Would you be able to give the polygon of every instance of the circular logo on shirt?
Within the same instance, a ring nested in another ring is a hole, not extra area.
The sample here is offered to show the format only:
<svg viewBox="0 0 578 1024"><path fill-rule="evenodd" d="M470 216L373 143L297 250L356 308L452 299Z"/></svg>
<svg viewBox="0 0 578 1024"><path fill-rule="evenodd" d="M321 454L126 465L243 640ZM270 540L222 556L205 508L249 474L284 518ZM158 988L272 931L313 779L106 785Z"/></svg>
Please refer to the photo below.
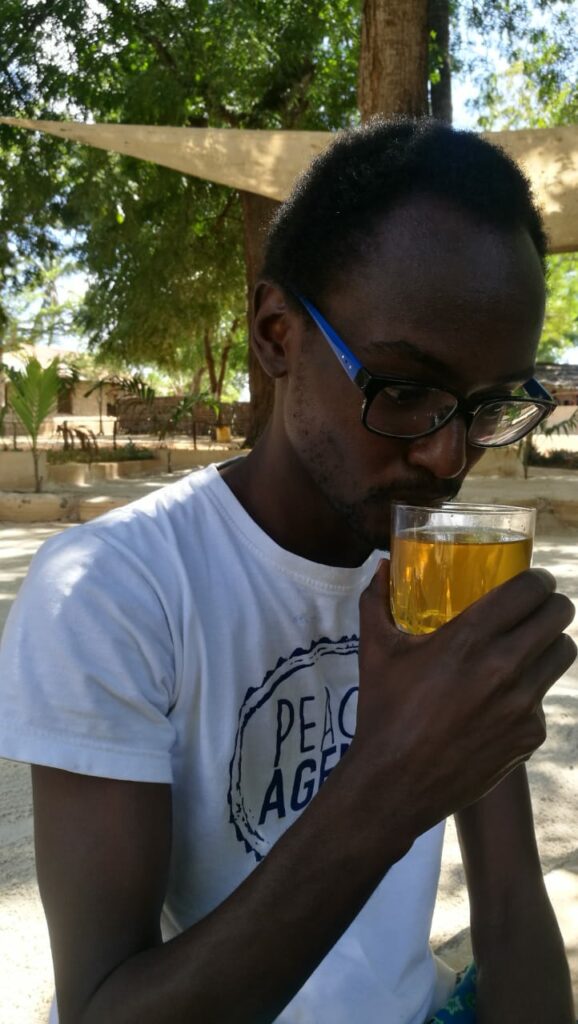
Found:
<svg viewBox="0 0 578 1024"><path fill-rule="evenodd" d="M260 860L313 797L350 745L355 729L358 686L358 636L350 636L336 641L325 638L315 641L308 650L297 649L287 658L281 658L260 684L248 690L240 710L233 757L230 766L229 806L238 839Z"/></svg>

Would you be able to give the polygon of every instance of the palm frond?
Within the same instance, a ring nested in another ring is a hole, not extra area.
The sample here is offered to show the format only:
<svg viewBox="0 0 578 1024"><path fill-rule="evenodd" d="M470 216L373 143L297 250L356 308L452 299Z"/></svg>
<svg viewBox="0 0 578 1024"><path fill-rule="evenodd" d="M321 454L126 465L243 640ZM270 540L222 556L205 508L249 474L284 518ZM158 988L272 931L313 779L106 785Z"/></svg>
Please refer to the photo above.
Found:
<svg viewBox="0 0 578 1024"><path fill-rule="evenodd" d="M17 415L30 438L34 446L41 426L56 402L60 384L57 358L53 361L44 369L38 360L34 357L27 360L24 370L11 370L9 374L10 386L8 397L8 403Z"/></svg>

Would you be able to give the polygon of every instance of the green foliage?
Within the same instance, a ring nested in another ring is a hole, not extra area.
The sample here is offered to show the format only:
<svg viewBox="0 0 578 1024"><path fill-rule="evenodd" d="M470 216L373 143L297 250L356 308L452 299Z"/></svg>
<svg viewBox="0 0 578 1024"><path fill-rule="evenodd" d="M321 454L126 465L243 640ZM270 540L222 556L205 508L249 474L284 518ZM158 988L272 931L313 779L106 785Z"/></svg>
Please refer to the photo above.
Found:
<svg viewBox="0 0 578 1024"><path fill-rule="evenodd" d="M149 449L137 446L131 442L125 445L112 448L100 447L96 455L93 451L88 451L80 449L70 449L50 450L47 454L47 464L66 464L72 462L92 463L100 462L138 461L154 459L154 454Z"/></svg>
<svg viewBox="0 0 578 1024"><path fill-rule="evenodd" d="M184 419L193 412L196 406L201 403L211 408L218 414L220 406L220 404L212 399L211 393L203 392L196 394L190 394L183 396L177 404L164 418L157 417L157 421L158 437L160 442L164 442L168 436L171 436L178 432L178 428Z"/></svg>
<svg viewBox="0 0 578 1024"><path fill-rule="evenodd" d="M58 360L54 360L44 369L36 358L29 358L23 371L4 367L10 382L8 394L8 404L17 415L30 439L34 464L35 488L38 493L41 489L42 483L39 473L39 464L37 442L42 424L53 408L60 390L59 369Z"/></svg>
<svg viewBox="0 0 578 1024"><path fill-rule="evenodd" d="M554 127L560 125L575 123L578 116L578 87L572 79L568 79L555 88L547 88L544 80L528 73L527 61L517 59L504 70L490 72L486 77L481 94L477 102L479 127L485 130L494 130ZM546 51L545 58L551 49Z"/></svg>
<svg viewBox="0 0 578 1024"><path fill-rule="evenodd" d="M478 102L479 108L478 124L485 130L494 130L553 127L559 125L575 123L578 116L578 74L572 77L572 67L578 68L575 46L570 54L568 50L568 39L558 38L564 27L568 30L566 6L558 4L557 19L550 20L548 32L545 27L530 33L530 45L524 58L518 57L504 73L491 72L486 78L484 90ZM547 262L548 295L545 322L538 352L539 361L557 361L566 349L578 345L578 253L549 256ZM517 5L510 17L521 16ZM511 51L517 56L517 47Z"/></svg>
<svg viewBox="0 0 578 1024"><path fill-rule="evenodd" d="M131 189L118 160L110 159L112 166L106 180L109 192L116 192L116 201L99 214L83 244L82 260L92 269L93 285L89 288L78 323L102 359L131 363L150 363L174 372L182 361L182 354L194 350L204 363L203 334L207 327L219 339L233 321L242 315L245 289L240 208L235 197L222 188L142 163L136 173L140 180L138 193ZM116 205L121 205L125 215L121 225L116 222ZM80 192L75 200L82 202Z"/></svg>
<svg viewBox="0 0 578 1024"><path fill-rule="evenodd" d="M87 336L98 361L123 371L143 364L162 369L186 393L207 385L218 401L231 378L246 371L245 292L242 215L237 194L228 189L131 158L0 125L0 299L23 288L49 287L52 272L63 251L89 274L89 288L78 314L47 300L33 329L36 338L56 333L64 322ZM334 129L357 121L356 95L361 0L139 0L88 4L80 0L4 0L0 52L0 87L5 115L199 127ZM572 0L452 0L452 69L477 82L480 127L575 123L578 111L575 34ZM574 300L568 295L574 270L558 256L550 264L551 300L541 358L553 358L575 335ZM444 56L434 36L430 37L430 78L438 80ZM497 53L515 69L506 80L489 65Z"/></svg>
<svg viewBox="0 0 578 1024"><path fill-rule="evenodd" d="M167 0L161 4L140 0L95 5L73 0L38 0L33 6L10 0L4 5L0 55L0 80L4 113L20 116L89 118L108 122L251 128L335 128L356 119L356 88L360 3L347 0L285 0L284 4L247 0ZM148 363L178 374L188 352L195 352L196 367L206 365L204 342L209 335L214 362L230 373L246 367L246 334L238 328L244 318L245 294L242 218L238 196L230 190L147 163L0 127L0 171L5 195L0 211L0 237L9 240L0 250L0 272L6 284L23 284L15 269L15 253L27 267L26 254L34 253L45 266L71 236L74 255L90 275L90 286L76 323L103 360L128 365Z"/></svg>
<svg viewBox="0 0 578 1024"><path fill-rule="evenodd" d="M123 393L132 397L136 400L150 406L153 402L155 397L155 389L150 386L140 375L135 375L131 377L125 377L117 375L107 375L102 377L86 390L83 396L88 397L96 391L102 393L105 388L113 388L117 391Z"/></svg>
<svg viewBox="0 0 578 1024"><path fill-rule="evenodd" d="M538 360L545 362L557 362L565 350L578 345L578 253L550 256L548 260L548 294L546 316L538 353Z"/></svg>
<svg viewBox="0 0 578 1024"><path fill-rule="evenodd" d="M549 426L547 420L542 423L538 428L537 432L549 436L561 436L559 435L569 436L575 433L578 429L578 412L575 412L565 420L559 423Z"/></svg>
<svg viewBox="0 0 578 1024"><path fill-rule="evenodd" d="M8 369L8 375L10 383L8 402L22 423L32 441L35 443L42 424L51 411L56 401L60 386L58 369L59 364L56 358L44 369L36 358L29 358L26 363L24 370Z"/></svg>
<svg viewBox="0 0 578 1024"><path fill-rule="evenodd" d="M64 257L45 264L32 255L14 266L10 275L10 287L5 289L5 311L6 317L4 332L0 326L0 334L7 341L11 339L12 348L16 340L18 344L57 343L74 335L74 318L80 299L74 296L62 297L62 286L78 268L70 258Z"/></svg>
<svg viewBox="0 0 578 1024"><path fill-rule="evenodd" d="M518 66L525 83L535 93L540 109L544 106L551 107L548 123L571 123L576 120L578 96L578 51L575 44L576 0L461 0L454 5L453 66L476 83L476 98L472 105L479 114L482 128L486 114L495 106L496 93L500 93L504 84L503 69L496 70L496 57L500 57L506 66ZM551 121L558 99L562 97L562 122ZM523 127L522 123L511 126Z"/></svg>

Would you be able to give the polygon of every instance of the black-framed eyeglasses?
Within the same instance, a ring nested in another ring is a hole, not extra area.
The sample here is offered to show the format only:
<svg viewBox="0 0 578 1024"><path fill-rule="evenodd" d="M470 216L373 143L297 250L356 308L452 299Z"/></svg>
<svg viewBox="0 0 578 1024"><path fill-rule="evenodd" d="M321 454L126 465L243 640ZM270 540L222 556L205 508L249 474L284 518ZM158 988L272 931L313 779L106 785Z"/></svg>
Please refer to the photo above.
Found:
<svg viewBox="0 0 578 1024"><path fill-rule="evenodd" d="M315 306L300 294L294 293L328 342L351 381L363 392L362 423L370 432L384 436L412 440L432 434L446 425L456 414L461 414L467 422L467 442L474 446L484 448L500 447L515 443L531 431L553 411L557 403L541 384L532 377L512 396L489 396L482 400L477 399L467 400L450 389L441 389L398 377L372 374L359 361Z"/></svg>

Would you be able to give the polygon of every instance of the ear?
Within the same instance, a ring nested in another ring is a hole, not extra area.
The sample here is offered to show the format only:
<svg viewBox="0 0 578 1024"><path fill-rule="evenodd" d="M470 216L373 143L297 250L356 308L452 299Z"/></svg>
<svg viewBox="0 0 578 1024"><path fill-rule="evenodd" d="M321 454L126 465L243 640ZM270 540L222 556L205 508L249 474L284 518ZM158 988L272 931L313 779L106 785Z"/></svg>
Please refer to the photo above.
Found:
<svg viewBox="0 0 578 1024"><path fill-rule="evenodd" d="M296 338L296 331L300 322L298 316L287 303L285 293L279 286L267 281L260 281L256 287L253 300L252 337L252 346L265 372L274 379L286 376L288 367L288 357Z"/></svg>

